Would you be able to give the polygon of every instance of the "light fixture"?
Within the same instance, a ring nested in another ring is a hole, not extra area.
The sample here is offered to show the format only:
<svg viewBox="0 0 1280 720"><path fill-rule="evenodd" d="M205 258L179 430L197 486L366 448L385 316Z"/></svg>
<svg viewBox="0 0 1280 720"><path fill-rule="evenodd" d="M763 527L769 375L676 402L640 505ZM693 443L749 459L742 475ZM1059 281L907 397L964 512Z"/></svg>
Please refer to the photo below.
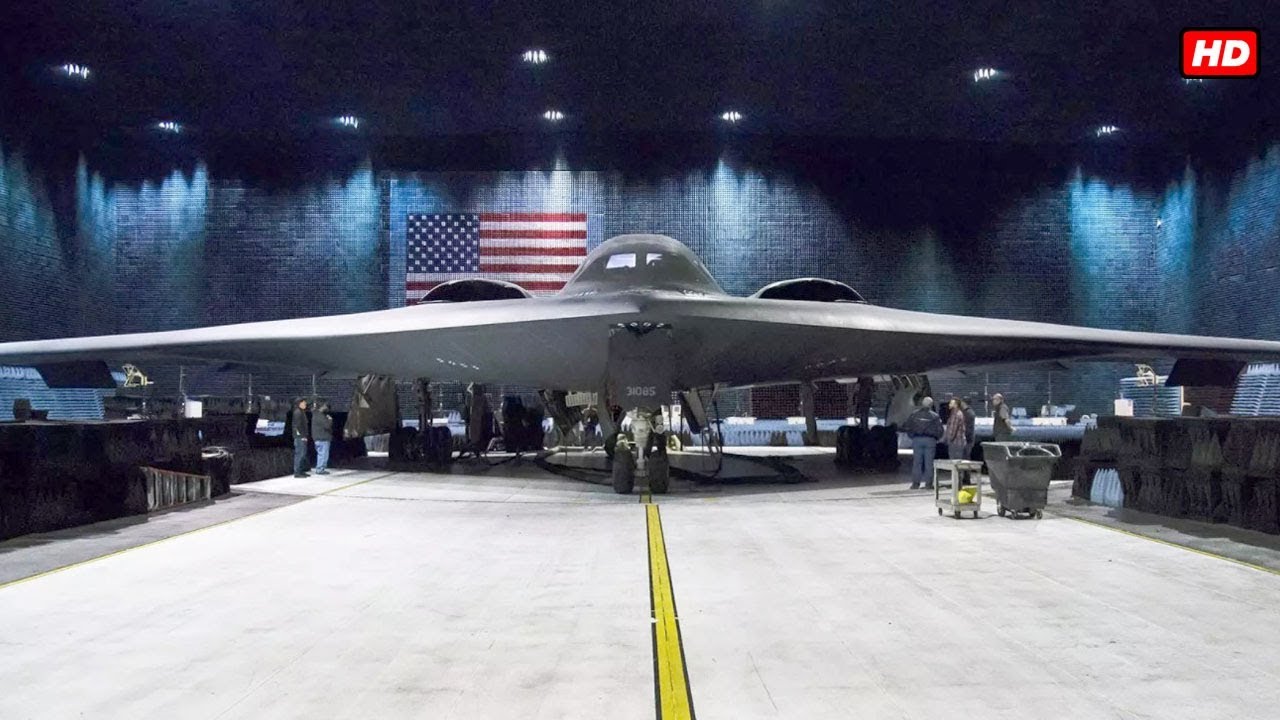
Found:
<svg viewBox="0 0 1280 720"><path fill-rule="evenodd" d="M526 64L539 65L549 62L549 55L544 49L531 49L526 51L522 55L522 59Z"/></svg>
<svg viewBox="0 0 1280 720"><path fill-rule="evenodd" d="M355 130L359 128L361 122L359 118L353 115L344 115L338 117L336 121L338 125Z"/></svg>
<svg viewBox="0 0 1280 720"><path fill-rule="evenodd" d="M720 115L720 119L731 124L736 124L744 119L744 115L740 112L735 110L731 110L725 112Z"/></svg>
<svg viewBox="0 0 1280 720"><path fill-rule="evenodd" d="M1101 137L1114 134L1120 131L1120 128L1114 125L1102 125L1097 128L1095 132L1096 137Z"/></svg>
<svg viewBox="0 0 1280 720"><path fill-rule="evenodd" d="M974 83L987 81L995 79L1001 74L996 68L979 68L973 72L973 79Z"/></svg>
<svg viewBox="0 0 1280 720"><path fill-rule="evenodd" d="M1203 84L1206 80L1203 78L1183 78L1184 84Z"/></svg>
<svg viewBox="0 0 1280 720"><path fill-rule="evenodd" d="M555 109L549 109L543 113L542 117L549 122L558 122L564 119L565 116L563 112Z"/></svg>
<svg viewBox="0 0 1280 720"><path fill-rule="evenodd" d="M161 131L176 134L180 133L182 130L182 126L180 123L173 121L163 121L156 123L155 127Z"/></svg>
<svg viewBox="0 0 1280 720"><path fill-rule="evenodd" d="M88 80L91 74L90 68L84 65L73 63L68 63L59 67L59 71L68 77L79 80L84 81Z"/></svg>

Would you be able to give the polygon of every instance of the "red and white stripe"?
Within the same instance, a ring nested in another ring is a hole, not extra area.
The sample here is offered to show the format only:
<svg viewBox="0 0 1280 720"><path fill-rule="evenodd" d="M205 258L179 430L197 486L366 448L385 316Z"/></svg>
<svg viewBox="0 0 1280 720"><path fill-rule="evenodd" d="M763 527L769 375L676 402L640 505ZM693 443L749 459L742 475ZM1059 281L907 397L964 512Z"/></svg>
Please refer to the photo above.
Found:
<svg viewBox="0 0 1280 720"><path fill-rule="evenodd" d="M585 213L506 212L508 213L480 213L480 274L460 273L445 277L438 273L409 273L406 278L406 301L411 302L421 299L432 287L452 279L479 277L512 282L534 294L551 294L560 291L587 255L587 217Z"/></svg>

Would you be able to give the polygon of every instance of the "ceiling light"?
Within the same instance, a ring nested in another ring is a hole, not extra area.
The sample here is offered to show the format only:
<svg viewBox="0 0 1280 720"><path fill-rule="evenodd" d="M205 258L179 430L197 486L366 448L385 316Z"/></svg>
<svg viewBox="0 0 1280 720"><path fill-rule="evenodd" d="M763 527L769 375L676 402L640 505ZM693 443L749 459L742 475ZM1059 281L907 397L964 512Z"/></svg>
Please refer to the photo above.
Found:
<svg viewBox="0 0 1280 720"><path fill-rule="evenodd" d="M565 115L561 111L554 109L549 109L543 113L542 117L549 122L558 122L564 119Z"/></svg>
<svg viewBox="0 0 1280 720"><path fill-rule="evenodd" d="M91 74L90 68L84 65L73 63L68 63L60 66L59 71L68 77L83 81L88 80Z"/></svg>
<svg viewBox="0 0 1280 720"><path fill-rule="evenodd" d="M542 49L531 49L524 52L522 56L523 62L534 65L538 65L545 64L549 59L548 53Z"/></svg>
<svg viewBox="0 0 1280 720"><path fill-rule="evenodd" d="M744 119L744 115L736 110L732 110L724 112L720 115L720 119L731 124L736 124Z"/></svg>
<svg viewBox="0 0 1280 720"><path fill-rule="evenodd" d="M982 82L996 79L1001 73L997 69L991 68L979 68L973 72L973 82Z"/></svg>
<svg viewBox="0 0 1280 720"><path fill-rule="evenodd" d="M162 121L155 124L155 126L158 130L174 134L179 134L182 130L182 126L180 123L173 121Z"/></svg>
<svg viewBox="0 0 1280 720"><path fill-rule="evenodd" d="M1201 84L1205 82L1205 78L1183 78L1184 84Z"/></svg>
<svg viewBox="0 0 1280 720"><path fill-rule="evenodd" d="M338 117L336 120L337 124L343 127L349 128L354 130L359 128L361 122L359 118L353 115L344 115Z"/></svg>
<svg viewBox="0 0 1280 720"><path fill-rule="evenodd" d="M1108 136L1116 133L1120 131L1119 127L1112 125L1103 125L1096 128L1095 135L1098 137Z"/></svg>

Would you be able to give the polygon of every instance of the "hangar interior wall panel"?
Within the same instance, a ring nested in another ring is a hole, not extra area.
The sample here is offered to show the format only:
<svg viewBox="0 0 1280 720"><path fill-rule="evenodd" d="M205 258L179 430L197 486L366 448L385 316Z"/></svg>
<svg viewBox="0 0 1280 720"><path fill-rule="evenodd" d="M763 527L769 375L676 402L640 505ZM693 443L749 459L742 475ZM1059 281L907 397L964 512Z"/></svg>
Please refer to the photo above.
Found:
<svg viewBox="0 0 1280 720"><path fill-rule="evenodd" d="M1170 293L1186 293L1186 299L1176 301L1191 309L1191 331L1233 334L1245 337L1280 339L1280 144L1275 144L1262 154L1248 159L1243 167L1224 169L1192 165L1181 186L1189 186L1195 202L1191 212L1178 219L1192 228L1173 251L1188 267L1181 278L1186 281L1167 284Z"/></svg>
<svg viewBox="0 0 1280 720"><path fill-rule="evenodd" d="M93 333L115 326L112 306L114 301L113 252L115 214L110 191L101 177L90 173L84 163L60 170L39 167L18 151L0 141L0 309L0 338L7 340L34 339Z"/></svg>
<svg viewBox="0 0 1280 720"><path fill-rule="evenodd" d="M749 412L743 414L763 419L783 419L802 415L799 386L795 385L781 385L755 388L750 389L750 401ZM834 382L820 382L815 384L814 401L817 418L844 418L851 417L854 409L851 392L852 385L847 386ZM880 409L874 409L872 414L881 415Z"/></svg>

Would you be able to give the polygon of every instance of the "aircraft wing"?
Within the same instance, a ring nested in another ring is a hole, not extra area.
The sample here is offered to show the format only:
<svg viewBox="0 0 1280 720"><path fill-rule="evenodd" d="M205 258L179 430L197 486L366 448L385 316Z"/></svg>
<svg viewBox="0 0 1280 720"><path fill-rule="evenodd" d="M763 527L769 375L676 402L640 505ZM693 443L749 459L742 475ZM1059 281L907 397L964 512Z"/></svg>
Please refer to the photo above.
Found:
<svg viewBox="0 0 1280 720"><path fill-rule="evenodd" d="M862 304L813 302L652 291L460 303L437 303L358 314L275 321L162 332L0 344L0 364L42 366L83 361L132 362L146 368L146 361L203 362L252 367L266 366L338 376L380 374L448 381L519 384L554 389L588 390L601 387L607 369L609 328L632 322L666 323L672 328L675 380L678 387L743 386L884 374L910 374L949 369L1030 364L1072 359L1110 359L1146 362L1163 357L1237 361L1280 359L1280 342L1097 329L1042 323L923 313Z"/></svg>
<svg viewBox="0 0 1280 720"><path fill-rule="evenodd" d="M677 338L677 356L684 367L681 378L694 387L711 381L737 386L886 374L910 374L952 369L1012 366L1081 359L1149 361L1164 358L1243 362L1280 359L1280 342L1273 341L1099 329L1044 323L926 313L861 304L728 297L658 301L645 310L682 331Z"/></svg>
<svg viewBox="0 0 1280 720"><path fill-rule="evenodd" d="M582 374L594 374L588 386L596 386L602 379L609 324L635 314L635 302L625 299L551 297L460 303L433 303L373 312L261 322L160 332L5 343L0 344L0 365L56 367L89 361L106 361L115 366L129 361L145 369L148 361L211 363L232 367L288 369L339 377L378 374L471 382L527 384L540 387L578 387Z"/></svg>

